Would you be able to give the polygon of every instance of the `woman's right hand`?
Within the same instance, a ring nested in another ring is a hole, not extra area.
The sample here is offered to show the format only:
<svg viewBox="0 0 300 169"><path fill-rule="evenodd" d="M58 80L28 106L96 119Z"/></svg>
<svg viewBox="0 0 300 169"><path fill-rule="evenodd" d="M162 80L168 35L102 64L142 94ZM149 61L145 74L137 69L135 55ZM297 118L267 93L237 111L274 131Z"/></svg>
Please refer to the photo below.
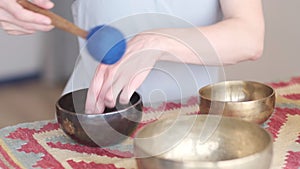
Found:
<svg viewBox="0 0 300 169"><path fill-rule="evenodd" d="M37 31L49 31L55 27L51 24L51 19L48 17L25 9L14 0L0 0L0 27L9 34L14 35L22 35L35 33ZM49 0L32 0L32 4L33 3L41 7L46 9L50 9L54 7L54 3Z"/></svg>

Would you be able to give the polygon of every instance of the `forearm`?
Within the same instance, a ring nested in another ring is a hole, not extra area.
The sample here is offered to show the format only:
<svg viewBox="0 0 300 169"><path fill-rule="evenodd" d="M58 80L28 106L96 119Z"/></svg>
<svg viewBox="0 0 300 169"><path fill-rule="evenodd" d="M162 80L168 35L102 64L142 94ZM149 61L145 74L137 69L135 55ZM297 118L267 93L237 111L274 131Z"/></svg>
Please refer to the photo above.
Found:
<svg viewBox="0 0 300 169"><path fill-rule="evenodd" d="M206 27L199 28L202 33L206 36L208 40L214 48L216 52L219 57L222 64L234 64L242 61L249 60L255 60L259 58L262 54L264 45L264 22L262 18L255 23L244 19L236 18L225 20L214 25Z"/></svg>
<svg viewBox="0 0 300 169"><path fill-rule="evenodd" d="M156 30L155 33L158 33L159 44L165 44L158 48L163 51L163 55L158 59L169 61L178 61L191 64L210 65L215 65L232 64L247 60L251 60L259 58L261 56L264 42L264 25L260 23L253 26L246 21L236 18L225 20L210 26L194 28L180 29L166 29Z"/></svg>
<svg viewBox="0 0 300 169"><path fill-rule="evenodd" d="M212 65L234 64L246 60L253 60L259 58L262 54L264 43L264 20L261 0L220 0L222 11L224 16L223 20L213 25L203 27L184 29L165 29L157 30L157 32L165 36L158 36L158 44L162 47L157 47L163 51L163 55L158 59L172 61L178 61L186 63ZM168 55L166 53L172 54L174 56Z"/></svg>

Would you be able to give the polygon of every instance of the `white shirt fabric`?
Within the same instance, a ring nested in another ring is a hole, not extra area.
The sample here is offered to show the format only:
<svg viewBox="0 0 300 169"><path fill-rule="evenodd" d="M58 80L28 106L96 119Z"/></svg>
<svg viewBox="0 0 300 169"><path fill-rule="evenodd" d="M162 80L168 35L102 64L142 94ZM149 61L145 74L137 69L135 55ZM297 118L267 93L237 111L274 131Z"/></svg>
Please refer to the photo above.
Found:
<svg viewBox="0 0 300 169"><path fill-rule="evenodd" d="M75 0L72 6L75 24L84 29L88 30L98 25L106 24L118 28L128 39L139 32L146 30L160 28L183 27L204 26L214 24L222 19L222 14L220 8L219 0ZM218 81L219 68L195 65L189 65L181 63L167 62L159 61L150 73L147 78L137 91L142 97L144 103L151 102L158 102L176 100L197 95L199 89L205 85ZM80 56L76 65L73 73L65 89L64 93L84 88L88 88L98 63L86 52L85 45L85 40L79 38L80 50Z"/></svg>

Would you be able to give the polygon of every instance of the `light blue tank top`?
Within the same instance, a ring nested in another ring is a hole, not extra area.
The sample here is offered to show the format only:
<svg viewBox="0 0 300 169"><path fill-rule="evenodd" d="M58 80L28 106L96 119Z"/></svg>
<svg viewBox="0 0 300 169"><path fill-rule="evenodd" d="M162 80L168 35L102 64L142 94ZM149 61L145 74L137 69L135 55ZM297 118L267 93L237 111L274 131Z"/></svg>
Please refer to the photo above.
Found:
<svg viewBox="0 0 300 169"><path fill-rule="evenodd" d="M222 19L222 14L220 8L219 0L75 0L73 6L74 23L87 31L97 25L106 24L116 27L124 33L125 37L129 37L145 30L160 28L204 26L214 24ZM218 81L218 68L214 67L201 66L197 65L189 65L181 63L167 62L159 61L138 90L142 96L144 102L158 102L182 99L192 96L196 96L200 88L205 85ZM85 44L85 40L79 39L81 54L78 63L75 68L73 74L66 87L65 92L76 90L82 88L88 88L95 69L98 63L93 60L87 53L84 48Z"/></svg>

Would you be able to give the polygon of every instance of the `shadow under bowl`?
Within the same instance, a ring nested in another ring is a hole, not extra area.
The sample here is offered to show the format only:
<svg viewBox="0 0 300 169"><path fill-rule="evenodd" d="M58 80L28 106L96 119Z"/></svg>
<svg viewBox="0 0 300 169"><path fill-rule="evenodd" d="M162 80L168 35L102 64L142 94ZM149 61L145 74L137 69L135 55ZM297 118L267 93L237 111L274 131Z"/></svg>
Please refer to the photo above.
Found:
<svg viewBox="0 0 300 169"><path fill-rule="evenodd" d="M200 99L200 103L199 107L201 113L206 114L215 114L239 118L248 121L260 124L264 123L272 114L274 110L275 104L275 93L274 89L267 85L262 83L251 81L226 81L205 86L199 90Z"/></svg>
<svg viewBox="0 0 300 169"><path fill-rule="evenodd" d="M272 160L273 152L273 143L271 135L257 124L245 121L240 119L214 115L190 115L177 118L170 118L161 120L147 125L137 133L134 142L134 148L137 164L139 169L163 169L167 168L186 169L236 169L269 169Z"/></svg>
<svg viewBox="0 0 300 169"><path fill-rule="evenodd" d="M88 89L81 89L64 95L57 101L56 106L56 117L59 124L63 131L71 138L79 143L89 146L96 147L105 147L114 145L119 143L127 139L131 135L138 125L142 117L142 109L143 105L141 96L135 92L132 96L128 105L122 105L117 103L116 107L112 108L106 108L103 114L85 114L85 105L87 93Z"/></svg>

